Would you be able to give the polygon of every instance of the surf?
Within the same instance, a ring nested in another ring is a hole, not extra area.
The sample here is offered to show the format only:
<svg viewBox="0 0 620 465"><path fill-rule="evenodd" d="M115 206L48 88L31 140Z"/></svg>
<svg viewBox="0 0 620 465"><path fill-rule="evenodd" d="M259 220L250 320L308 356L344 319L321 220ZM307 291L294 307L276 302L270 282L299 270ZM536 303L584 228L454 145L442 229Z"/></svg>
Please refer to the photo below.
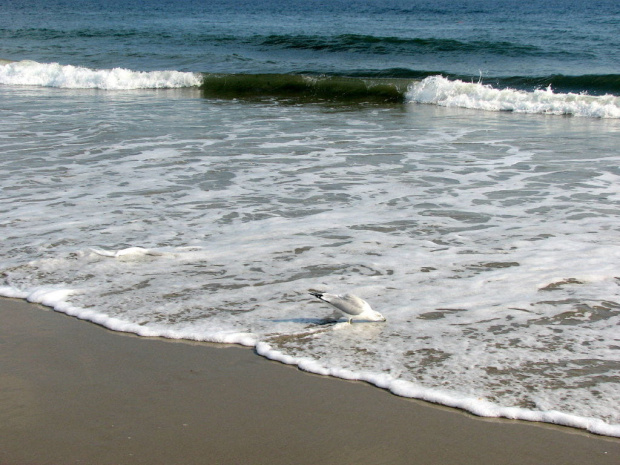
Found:
<svg viewBox="0 0 620 465"><path fill-rule="evenodd" d="M40 63L28 60L16 62L6 62L0 65L0 84L12 86L30 86L81 89L121 90L144 89L156 89L190 87L200 86L201 76L195 73L183 72L171 70L157 71L136 71L124 68L102 69L93 69L80 66L64 65L57 63Z"/></svg>
<svg viewBox="0 0 620 465"><path fill-rule="evenodd" d="M583 93L557 93L550 87L529 92L510 88L500 89L478 82L466 82L459 80L453 81L441 76L433 76L416 83L412 83L406 94L408 102L438 105L448 107L457 107L489 111L506 111L520 113L545 114L552 115L565 115L596 118L620 118L620 97L612 95L594 96Z"/></svg>
<svg viewBox="0 0 620 465"><path fill-rule="evenodd" d="M80 89L120 90L198 88L204 98L254 100L272 99L301 103L368 104L426 104L498 112L507 112L615 119L620 118L620 97L614 94L592 95L587 92L558 92L551 85L530 89L503 86L501 79L494 85L472 80L439 74L426 76L410 71L419 78L411 78L402 70L361 73L355 76L313 73L281 74L211 73L185 72L173 70L149 71L138 71L124 68L98 69L55 63L40 63L26 60L17 62L0 61L0 86L29 86ZM617 76L554 77L554 82L569 86L591 82L598 86L615 88ZM548 81L532 78L508 78L508 82L534 83Z"/></svg>

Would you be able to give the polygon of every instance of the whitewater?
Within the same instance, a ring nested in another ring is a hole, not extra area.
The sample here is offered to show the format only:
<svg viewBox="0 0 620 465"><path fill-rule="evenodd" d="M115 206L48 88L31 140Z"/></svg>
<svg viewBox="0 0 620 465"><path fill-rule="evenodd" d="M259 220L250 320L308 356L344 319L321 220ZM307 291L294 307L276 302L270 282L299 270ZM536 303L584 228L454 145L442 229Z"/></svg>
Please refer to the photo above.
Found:
<svg viewBox="0 0 620 465"><path fill-rule="evenodd" d="M425 104L340 106L327 103L291 104L271 99L263 101L204 99L195 83L186 88L158 89L158 75L149 73L150 89L54 88L16 84L0 86L4 105L13 109L0 125L2 160L2 295L27 299L109 328L149 336L240 344L253 347L260 355L319 374L366 381L396 394L460 408L478 415L548 422L620 437L618 334L620 311L619 287L618 204L620 200L616 120L612 118L575 118L456 108ZM307 292L356 293L387 317L387 323L324 324L328 311ZM69 98L77 103L72 110L59 111Z"/></svg>
<svg viewBox="0 0 620 465"><path fill-rule="evenodd" d="M554 92L551 87L530 91L519 90L508 88L500 89L478 82L465 82L461 80L451 80L442 76L430 76L421 80L414 80L408 85L403 97L405 102L418 103L493 111L508 111L541 114L566 115L599 118L620 118L620 97L613 95L596 95ZM145 72L119 68L98 70L55 63L40 63L29 61L0 63L0 85L33 86L78 89L127 90L136 89L163 89L193 87L200 87L203 83L204 74L200 73L165 70ZM308 79L316 81L316 76ZM270 97L268 93L263 97Z"/></svg>

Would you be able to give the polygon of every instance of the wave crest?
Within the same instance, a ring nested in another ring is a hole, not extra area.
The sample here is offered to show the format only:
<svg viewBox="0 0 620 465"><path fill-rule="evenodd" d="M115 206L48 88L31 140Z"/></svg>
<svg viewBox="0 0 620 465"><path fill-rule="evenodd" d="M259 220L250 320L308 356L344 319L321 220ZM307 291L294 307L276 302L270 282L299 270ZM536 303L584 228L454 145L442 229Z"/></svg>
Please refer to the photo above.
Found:
<svg viewBox="0 0 620 465"><path fill-rule="evenodd" d="M432 76L411 84L405 94L408 102L432 104L448 107L458 107L491 111L511 111L516 112L561 115L568 115L599 118L620 118L620 97L612 95L593 96L585 94L563 93L556 93L549 87L545 89L539 89L532 92L510 89L498 89L480 83L466 82L459 80L450 80L440 76Z"/></svg>
<svg viewBox="0 0 620 465"><path fill-rule="evenodd" d="M15 85L49 87L84 89L124 90L135 89L156 89L190 87L198 86L203 82L200 74L175 71L152 71L148 72L136 71L120 68L98 70L55 63L39 63L32 61L19 61L0 65L0 84L7 85Z"/></svg>
<svg viewBox="0 0 620 465"><path fill-rule="evenodd" d="M220 98L268 98L291 99L303 102L380 103L418 103L492 111L508 111L524 113L567 115L596 118L620 118L620 96L610 94L602 95L554 91L550 86L532 91L509 88L499 88L486 84L436 75L415 79L404 77L389 77L393 72L373 77L351 77L331 75L267 74L218 74L185 72L169 70L145 72L119 68L97 70L83 67L30 61L9 62L0 60L0 85L116 90L181 88L186 87L200 87L205 97ZM614 80L615 76L599 76L607 83ZM593 80L596 76L585 76L579 78ZM577 77L564 77L572 83Z"/></svg>

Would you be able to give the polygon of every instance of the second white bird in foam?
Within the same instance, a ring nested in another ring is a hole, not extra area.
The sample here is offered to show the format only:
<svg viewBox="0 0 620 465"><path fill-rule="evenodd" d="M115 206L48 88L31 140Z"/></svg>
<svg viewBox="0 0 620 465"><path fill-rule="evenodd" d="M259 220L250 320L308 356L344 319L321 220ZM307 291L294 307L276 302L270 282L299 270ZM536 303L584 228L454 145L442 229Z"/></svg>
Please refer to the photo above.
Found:
<svg viewBox="0 0 620 465"><path fill-rule="evenodd" d="M310 292L310 294L331 305L341 314L347 318L349 323L351 323L353 319L372 321L386 321L386 318L380 313L372 309L369 303L357 296L350 294L339 295L326 293Z"/></svg>

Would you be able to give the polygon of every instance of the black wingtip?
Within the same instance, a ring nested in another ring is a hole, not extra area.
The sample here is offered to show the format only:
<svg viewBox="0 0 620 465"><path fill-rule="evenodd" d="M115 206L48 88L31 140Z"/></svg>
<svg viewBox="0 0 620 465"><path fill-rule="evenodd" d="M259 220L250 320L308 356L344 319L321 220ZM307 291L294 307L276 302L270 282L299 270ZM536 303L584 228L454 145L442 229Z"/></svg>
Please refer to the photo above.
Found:
<svg viewBox="0 0 620 465"><path fill-rule="evenodd" d="M317 297L317 298L322 300L323 293L322 295L322 293L313 292L309 292L310 295Z"/></svg>

